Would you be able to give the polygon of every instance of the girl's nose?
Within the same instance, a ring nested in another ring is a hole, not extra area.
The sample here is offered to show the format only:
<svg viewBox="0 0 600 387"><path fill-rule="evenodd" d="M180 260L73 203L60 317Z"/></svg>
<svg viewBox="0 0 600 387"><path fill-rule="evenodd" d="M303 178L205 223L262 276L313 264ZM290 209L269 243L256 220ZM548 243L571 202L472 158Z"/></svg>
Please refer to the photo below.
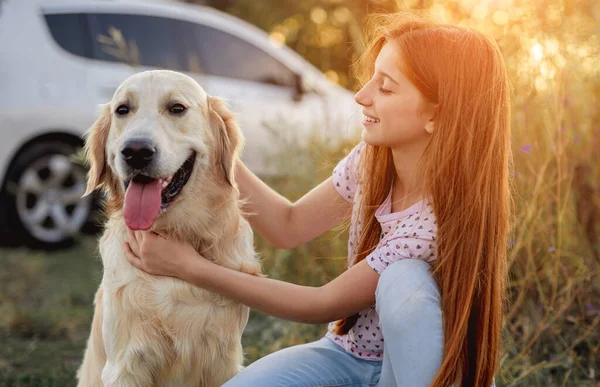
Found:
<svg viewBox="0 0 600 387"><path fill-rule="evenodd" d="M371 98L368 92L368 82L366 85L355 94L355 102L362 106L369 106L373 103L372 102Z"/></svg>

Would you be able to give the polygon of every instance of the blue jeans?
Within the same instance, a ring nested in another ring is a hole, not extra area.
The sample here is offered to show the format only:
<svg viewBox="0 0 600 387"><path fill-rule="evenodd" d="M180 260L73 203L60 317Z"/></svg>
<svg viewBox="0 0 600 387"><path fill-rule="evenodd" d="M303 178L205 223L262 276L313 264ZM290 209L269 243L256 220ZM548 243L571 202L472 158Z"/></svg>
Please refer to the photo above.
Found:
<svg viewBox="0 0 600 387"><path fill-rule="evenodd" d="M438 288L429 271L429 265L422 260L409 259L396 262L389 266L380 277L376 292L376 308L380 318L380 324L384 338L384 355L382 361L363 360L353 356L326 337L314 342L287 348L268 355L253 363L224 385L224 387L328 387L336 386L421 387L428 386L435 376L441 364L443 349L442 315Z"/></svg>

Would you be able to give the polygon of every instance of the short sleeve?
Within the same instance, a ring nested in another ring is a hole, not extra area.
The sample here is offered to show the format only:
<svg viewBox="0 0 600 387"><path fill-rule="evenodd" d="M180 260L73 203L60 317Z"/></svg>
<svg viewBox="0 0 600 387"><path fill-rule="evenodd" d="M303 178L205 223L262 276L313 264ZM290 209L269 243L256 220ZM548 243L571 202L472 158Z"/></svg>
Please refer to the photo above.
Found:
<svg viewBox="0 0 600 387"><path fill-rule="evenodd" d="M349 152L349 154L337 164L333 171L332 177L333 183L337 191L346 201L353 202L356 190L357 190L359 173L359 160L361 151L365 148L366 144L361 142Z"/></svg>
<svg viewBox="0 0 600 387"><path fill-rule="evenodd" d="M436 233L436 229L421 229L408 236L400 235L400 233L392 235L389 239L382 240L375 250L365 258L370 266L379 274L381 275L386 268L391 264L402 259L422 259L429 263L434 263L437 258L436 245L435 237Z"/></svg>

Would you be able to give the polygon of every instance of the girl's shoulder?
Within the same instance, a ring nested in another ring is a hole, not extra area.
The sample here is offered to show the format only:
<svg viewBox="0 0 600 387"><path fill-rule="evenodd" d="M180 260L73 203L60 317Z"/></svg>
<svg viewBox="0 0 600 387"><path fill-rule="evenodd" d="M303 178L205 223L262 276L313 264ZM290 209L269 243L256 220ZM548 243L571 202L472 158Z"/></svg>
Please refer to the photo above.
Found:
<svg viewBox="0 0 600 387"><path fill-rule="evenodd" d="M361 141L341 160L338 163L334 169L332 175L334 185L339 194L346 200L352 203L359 183L360 156L366 145L365 143Z"/></svg>

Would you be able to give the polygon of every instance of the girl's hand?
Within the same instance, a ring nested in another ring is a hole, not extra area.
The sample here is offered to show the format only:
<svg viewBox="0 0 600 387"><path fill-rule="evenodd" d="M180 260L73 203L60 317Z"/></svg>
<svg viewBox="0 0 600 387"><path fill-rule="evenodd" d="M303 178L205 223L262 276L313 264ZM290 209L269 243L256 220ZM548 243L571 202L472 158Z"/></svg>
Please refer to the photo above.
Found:
<svg viewBox="0 0 600 387"><path fill-rule="evenodd" d="M150 274L154 275L169 276L183 279L183 277L194 260L203 259L189 243L174 240L170 240L152 231L133 231L127 228L128 240L124 245L125 254L131 265Z"/></svg>

